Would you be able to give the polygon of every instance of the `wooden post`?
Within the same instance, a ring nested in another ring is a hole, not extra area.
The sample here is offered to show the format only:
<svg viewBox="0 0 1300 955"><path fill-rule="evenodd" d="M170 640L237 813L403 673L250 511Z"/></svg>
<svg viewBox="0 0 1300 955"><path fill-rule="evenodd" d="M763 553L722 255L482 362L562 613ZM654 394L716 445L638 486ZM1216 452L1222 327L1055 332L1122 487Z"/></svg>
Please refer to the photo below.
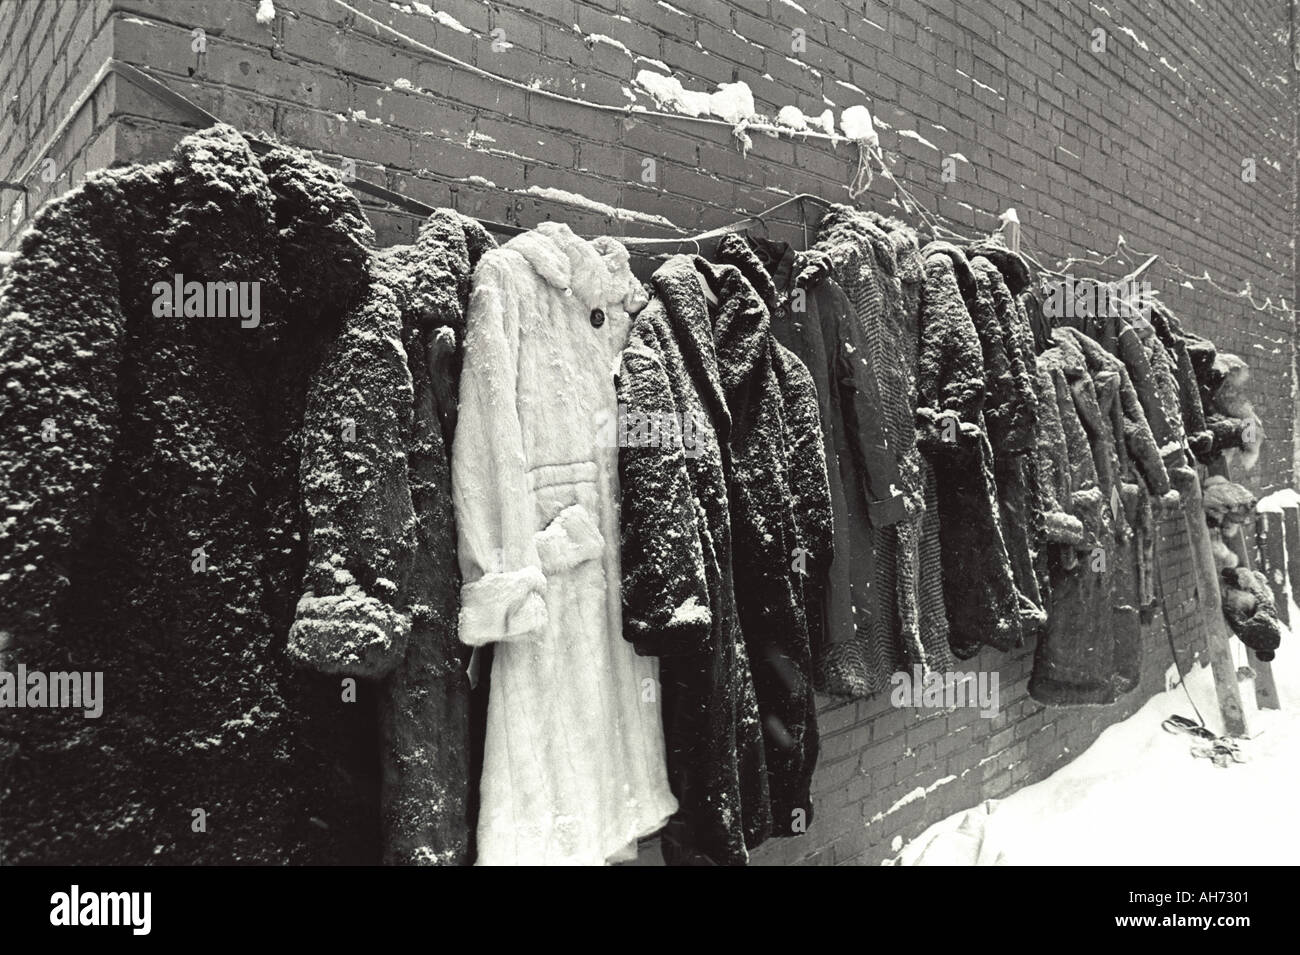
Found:
<svg viewBox="0 0 1300 955"><path fill-rule="evenodd" d="M1198 602L1205 631L1205 644L1215 684L1216 696L1226 736L1246 736L1248 729L1238 676L1230 642L1231 633L1222 612L1218 575L1216 571L1209 585L1214 592L1200 595ZM1189 501L1185 511L1185 520L1205 522L1202 488L1206 478L1206 472L1198 466L1194 501Z"/></svg>
<svg viewBox="0 0 1300 955"><path fill-rule="evenodd" d="M1286 551L1290 558L1287 563L1287 572L1290 580L1291 592L1300 600L1300 507L1291 505L1282 507L1282 519Z"/></svg>

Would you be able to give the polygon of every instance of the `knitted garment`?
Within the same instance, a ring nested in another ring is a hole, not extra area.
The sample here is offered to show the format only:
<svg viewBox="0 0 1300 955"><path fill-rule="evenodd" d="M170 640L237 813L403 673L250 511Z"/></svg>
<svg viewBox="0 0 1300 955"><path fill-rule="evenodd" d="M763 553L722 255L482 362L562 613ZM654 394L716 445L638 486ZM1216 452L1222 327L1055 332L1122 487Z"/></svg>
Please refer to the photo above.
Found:
<svg viewBox="0 0 1300 955"><path fill-rule="evenodd" d="M871 527L871 549L875 557L875 597L858 629L870 635L865 652L868 688L873 691L885 688L890 674L914 666L946 671L951 665L937 541L937 502L930 496L932 481L917 447L914 419L917 399L916 367L920 335L919 308L922 277L915 234L900 223L836 205L822 219L813 249L828 256L834 279L848 296L860 337L867 345L876 380L885 437L897 463L898 486L911 517L892 525Z"/></svg>
<svg viewBox="0 0 1300 955"><path fill-rule="evenodd" d="M356 703L341 702L339 679L293 668L284 649L308 556L299 482L303 419L310 389L335 331L366 290L372 233L357 200L335 171L295 149L278 147L258 158L235 129L220 125L183 138L169 161L99 171L39 212L0 288L0 495L7 506L0 541L0 629L12 635L4 669L102 671L106 701L100 719L66 708L6 710L0 724L0 858L11 864L218 864L371 863L379 860L376 696L361 686ZM157 296L181 280L258 293L258 315L233 314L209 293L199 313L167 315Z"/></svg>

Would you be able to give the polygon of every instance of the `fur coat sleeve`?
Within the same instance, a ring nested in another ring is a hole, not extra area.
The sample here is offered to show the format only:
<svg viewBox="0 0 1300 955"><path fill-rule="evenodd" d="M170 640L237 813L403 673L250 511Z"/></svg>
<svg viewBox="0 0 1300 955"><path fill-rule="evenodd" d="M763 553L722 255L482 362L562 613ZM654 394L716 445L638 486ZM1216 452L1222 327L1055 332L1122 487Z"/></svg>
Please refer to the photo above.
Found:
<svg viewBox="0 0 1300 955"><path fill-rule="evenodd" d="M470 309L485 318L467 329L457 434L475 434L475 441L456 441L454 463L462 586L459 635L471 647L499 641L539 640L547 625L546 584L533 525L518 404L516 373L520 358L521 313L530 295L500 259L488 259L477 270ZM570 543L556 539L557 547Z"/></svg>
<svg viewBox="0 0 1300 955"><path fill-rule="evenodd" d="M388 671L404 654L410 630L409 612L396 602L411 567L416 519L408 483L406 447L412 421L413 386L402 341L398 292L378 274L365 301L348 315L309 392L305 418L301 488L307 517L309 562L289 641L289 655L320 670L374 678Z"/></svg>
<svg viewBox="0 0 1300 955"><path fill-rule="evenodd" d="M925 257L926 284L924 288L918 374L918 405L916 414L919 444L928 453L960 449L968 451L977 444L983 432L982 423L985 388L982 352L976 328L965 306L958 273L950 256L943 254L931 254L928 246ZM944 427L945 417L953 423Z"/></svg>
<svg viewBox="0 0 1300 955"><path fill-rule="evenodd" d="M698 451L675 442L627 441L619 449L620 486L635 492L623 494L620 525L623 579L624 634L640 654L657 656L710 650L714 630L699 519L686 466L686 455ZM654 330L662 325L663 301L656 297L634 323L629 344L622 354L617 383L619 409L636 409L638 414L668 416L668 420L681 420Z"/></svg>
<svg viewBox="0 0 1300 955"><path fill-rule="evenodd" d="M22 240L20 252L0 283L0 374L6 385L0 392L0 494L6 505L0 521L0 634L9 634L17 644L46 637L56 628L55 611L69 583L67 564L76 541L84 537L95 511L98 489L118 436L118 379L126 321L118 294L116 250L85 226L88 220L113 217L113 208L121 199L117 175L92 176L83 188L50 203Z"/></svg>
<svg viewBox="0 0 1300 955"><path fill-rule="evenodd" d="M1113 375L1117 380L1119 406L1122 417L1122 438L1126 455L1132 458L1151 492L1157 495L1167 495L1171 488L1161 448L1157 443L1147 420L1143 404L1124 363L1108 352L1095 340L1073 328L1063 328L1059 332L1069 335L1084 356L1089 368L1100 374ZM1153 386L1148 401L1157 401ZM1149 367L1144 360L1142 364L1149 377Z"/></svg>
<svg viewBox="0 0 1300 955"><path fill-rule="evenodd" d="M784 404L786 474L791 493L797 536L805 561L791 560L806 588L817 589L822 585L834 552L826 454L822 438L817 394L809 370L794 353L774 342L774 364Z"/></svg>
<svg viewBox="0 0 1300 955"><path fill-rule="evenodd" d="M289 643L290 656L324 671L376 678L392 669L404 654L414 605L421 614L430 612L428 594L413 596L409 587L420 520L441 520L450 525L447 503L422 501L425 513L418 513L410 474L417 443L437 443L441 469L445 467L452 423L437 419L454 411L456 372L471 266L464 225L457 214L443 209L422 226L416 244L388 249L373 258L370 286L365 300L347 315L312 384L304 420L302 491L308 526L309 563ZM427 405L432 419L416 422L416 404ZM444 393L420 403L416 395L440 386ZM421 381L413 381L412 368L420 371ZM417 475L415 480L429 483L429 475Z"/></svg>

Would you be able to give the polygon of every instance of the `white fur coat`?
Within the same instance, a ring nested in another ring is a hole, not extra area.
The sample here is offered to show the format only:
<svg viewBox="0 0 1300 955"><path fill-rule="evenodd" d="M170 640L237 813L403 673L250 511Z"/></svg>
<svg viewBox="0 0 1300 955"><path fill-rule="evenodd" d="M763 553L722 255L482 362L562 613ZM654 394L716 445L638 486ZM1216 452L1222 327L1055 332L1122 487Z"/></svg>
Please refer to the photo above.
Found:
<svg viewBox="0 0 1300 955"><path fill-rule="evenodd" d="M617 445L604 437L617 414L612 365L628 337L629 315L647 299L629 270L627 250L614 239L581 240L566 225L548 222L486 253L476 269L468 314L458 423L453 450L453 490L463 584L459 636L471 646L497 642L492 669L478 839L478 864L598 864L626 857L636 838L658 829L677 808L667 782L656 659L639 657L621 634Z"/></svg>

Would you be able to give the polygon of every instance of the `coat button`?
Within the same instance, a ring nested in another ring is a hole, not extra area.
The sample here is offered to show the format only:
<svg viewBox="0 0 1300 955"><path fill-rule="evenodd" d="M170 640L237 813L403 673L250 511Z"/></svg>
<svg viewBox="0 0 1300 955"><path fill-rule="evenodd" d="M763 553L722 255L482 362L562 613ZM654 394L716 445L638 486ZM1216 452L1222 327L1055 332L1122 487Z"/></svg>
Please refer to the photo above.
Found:
<svg viewBox="0 0 1300 955"><path fill-rule="evenodd" d="M599 308L594 308L590 314L590 320L591 324L594 328L598 328L602 327L606 320L606 316L603 310Z"/></svg>

